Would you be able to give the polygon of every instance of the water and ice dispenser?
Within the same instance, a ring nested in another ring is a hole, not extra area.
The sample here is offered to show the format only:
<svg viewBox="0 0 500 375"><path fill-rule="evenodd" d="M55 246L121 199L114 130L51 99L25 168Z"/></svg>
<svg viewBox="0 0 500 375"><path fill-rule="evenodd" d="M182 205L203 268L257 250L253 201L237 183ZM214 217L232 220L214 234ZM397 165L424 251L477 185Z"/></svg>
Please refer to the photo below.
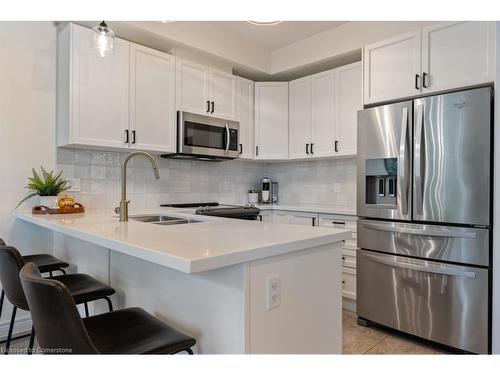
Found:
<svg viewBox="0 0 500 375"><path fill-rule="evenodd" d="M367 159L366 162L365 174L366 178L366 204L385 205L391 205L396 206L397 200L397 168L398 158L386 158L384 159Z"/></svg>

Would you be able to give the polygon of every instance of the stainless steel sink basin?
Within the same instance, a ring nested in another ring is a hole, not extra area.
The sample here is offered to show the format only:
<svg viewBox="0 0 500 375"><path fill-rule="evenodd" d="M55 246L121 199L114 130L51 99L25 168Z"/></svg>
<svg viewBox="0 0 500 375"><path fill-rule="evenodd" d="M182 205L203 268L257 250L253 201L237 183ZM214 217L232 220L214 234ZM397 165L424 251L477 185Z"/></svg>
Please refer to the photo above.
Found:
<svg viewBox="0 0 500 375"><path fill-rule="evenodd" d="M129 216L129 219L135 221L160 225L172 225L181 224L196 223L200 221L187 218L176 217L164 215L136 215L134 216Z"/></svg>

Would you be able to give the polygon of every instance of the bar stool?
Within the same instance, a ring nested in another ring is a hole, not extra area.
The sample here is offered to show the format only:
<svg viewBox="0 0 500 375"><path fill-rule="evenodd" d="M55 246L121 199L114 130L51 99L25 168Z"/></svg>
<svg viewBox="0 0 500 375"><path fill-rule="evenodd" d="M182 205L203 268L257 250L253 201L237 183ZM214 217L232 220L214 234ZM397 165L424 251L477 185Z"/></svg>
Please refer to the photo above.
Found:
<svg viewBox="0 0 500 375"><path fill-rule="evenodd" d="M20 273L21 282L29 305L36 330L39 343L43 349L43 353L66 354L173 354L183 351L193 355L192 347L196 344L196 340L181 333L139 308L130 308L97 315L82 319L78 313L75 303L72 299L68 288L62 283L56 280L42 278L37 268L32 262L23 267Z"/></svg>
<svg viewBox="0 0 500 375"><path fill-rule="evenodd" d="M35 254L31 255L23 256L24 261L27 263L32 262L36 264L40 270L41 273L49 273L51 277L54 271L59 271L66 275L65 268L69 267L69 264L49 254ZM0 318L2 313L4 298L4 291L2 287L0 294ZM6 246L6 244L0 237L0 246Z"/></svg>
<svg viewBox="0 0 500 375"><path fill-rule="evenodd" d="M0 278L7 298L14 307L12 312L10 324L7 338L5 354L8 354L12 337L12 333L17 309L29 311L29 307L24 294L19 277L19 272L25 264L24 259L16 248L8 246L0 246ZM63 275L50 277L50 279L64 283L67 287L74 303L77 304L85 304L86 315L88 316L88 308L87 303L93 301L101 299L105 299L108 303L109 310L112 311L112 303L108 296L115 294L114 289L86 274L67 274ZM34 325L33 325L28 349L28 353L31 353L35 335Z"/></svg>

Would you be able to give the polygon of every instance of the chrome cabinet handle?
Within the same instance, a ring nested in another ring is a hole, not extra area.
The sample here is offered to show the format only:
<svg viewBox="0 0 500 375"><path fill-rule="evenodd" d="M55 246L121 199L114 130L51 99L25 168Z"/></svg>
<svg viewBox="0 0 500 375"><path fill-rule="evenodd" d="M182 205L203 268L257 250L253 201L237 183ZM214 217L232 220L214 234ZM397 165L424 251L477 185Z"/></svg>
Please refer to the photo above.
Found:
<svg viewBox="0 0 500 375"><path fill-rule="evenodd" d="M429 75L425 72L423 72L422 84L423 88L427 88L428 87L426 81L427 83L426 77Z"/></svg>
<svg viewBox="0 0 500 375"><path fill-rule="evenodd" d="M136 131L134 130L132 130L132 142L130 143L135 144L136 142Z"/></svg>
<svg viewBox="0 0 500 375"><path fill-rule="evenodd" d="M207 109L206 112L209 113L210 111L210 101L208 100L206 101L207 105Z"/></svg>
<svg viewBox="0 0 500 375"><path fill-rule="evenodd" d="M124 143L127 144L129 143L129 131L127 128L125 131L125 139Z"/></svg>
<svg viewBox="0 0 500 375"><path fill-rule="evenodd" d="M307 143L306 146L306 154L309 155L309 143Z"/></svg>
<svg viewBox="0 0 500 375"><path fill-rule="evenodd" d="M416 90L420 90L419 83L420 76L419 74L415 74L415 88Z"/></svg>
<svg viewBox="0 0 500 375"><path fill-rule="evenodd" d="M450 267L436 267L428 266L424 264L421 265L408 263L395 260L392 260L380 257L363 254L363 256L374 262L394 267L406 269L421 272L454 276L458 276L472 278L476 278L476 273L471 271L464 271Z"/></svg>
<svg viewBox="0 0 500 375"><path fill-rule="evenodd" d="M437 237L454 238L461 238L476 239L476 233L472 232L462 232L458 231L429 229L407 228L400 228L378 224L362 224L365 228L389 232L404 234L409 234L421 236Z"/></svg>
<svg viewBox="0 0 500 375"><path fill-rule="evenodd" d="M337 140L335 140L334 144L334 148L335 152L338 152L338 145L339 141Z"/></svg>
<svg viewBox="0 0 500 375"><path fill-rule="evenodd" d="M313 147L314 143L311 143L310 146L310 150L311 154L314 154Z"/></svg>
<svg viewBox="0 0 500 375"><path fill-rule="evenodd" d="M414 163L414 182L415 190L416 208L417 214L423 214L423 197L424 191L423 191L425 167L425 145L424 147L425 138L423 120L423 110L424 112L423 104L417 106L417 112L415 124L416 124L415 131L415 138L416 138L414 154L415 154Z"/></svg>
<svg viewBox="0 0 500 375"><path fill-rule="evenodd" d="M209 112L213 114L215 109L215 105L213 100L211 103L211 112Z"/></svg>
<svg viewBox="0 0 500 375"><path fill-rule="evenodd" d="M226 133L226 143L225 152L228 152L229 148L230 139L230 135L229 128L227 123L225 123Z"/></svg>
<svg viewBox="0 0 500 375"><path fill-rule="evenodd" d="M402 192L400 188L397 193L399 196L399 200L401 204L402 215L408 215L408 189L409 185L408 178L409 158L408 151L409 153L408 130L408 108L404 106L402 117L402 131L400 140L399 157L400 168L398 168L400 184L403 186Z"/></svg>

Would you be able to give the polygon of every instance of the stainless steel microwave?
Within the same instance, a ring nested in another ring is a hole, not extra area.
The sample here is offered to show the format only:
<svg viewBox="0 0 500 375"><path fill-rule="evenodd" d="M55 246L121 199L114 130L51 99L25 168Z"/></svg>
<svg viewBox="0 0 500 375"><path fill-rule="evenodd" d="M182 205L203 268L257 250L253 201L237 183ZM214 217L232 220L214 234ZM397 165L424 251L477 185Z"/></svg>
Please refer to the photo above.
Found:
<svg viewBox="0 0 500 375"><path fill-rule="evenodd" d="M170 158L193 159L216 161L239 158L239 123L237 122L192 113L177 111L177 153L173 154L161 155L164 157Z"/></svg>

